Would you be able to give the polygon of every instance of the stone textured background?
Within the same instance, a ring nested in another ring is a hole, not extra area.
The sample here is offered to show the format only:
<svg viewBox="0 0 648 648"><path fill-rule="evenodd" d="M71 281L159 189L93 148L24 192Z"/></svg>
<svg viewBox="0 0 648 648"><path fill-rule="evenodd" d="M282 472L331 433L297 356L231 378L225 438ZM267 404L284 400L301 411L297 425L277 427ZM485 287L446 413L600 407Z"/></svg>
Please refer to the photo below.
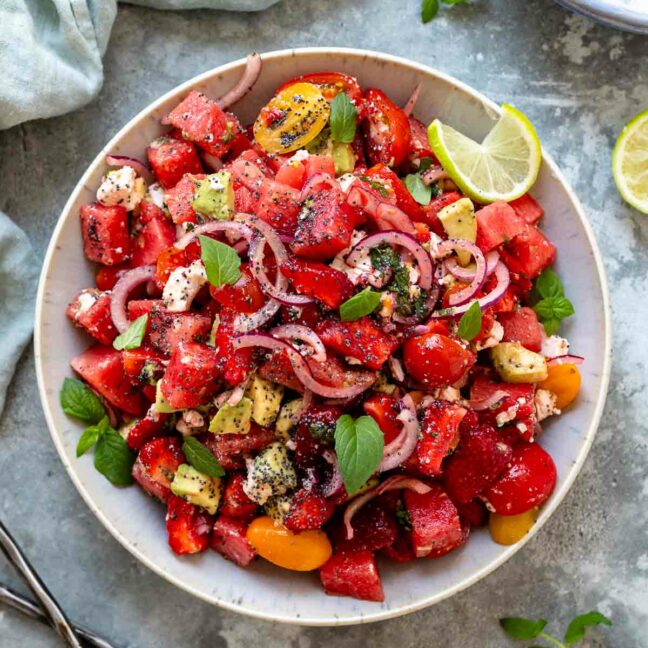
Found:
<svg viewBox="0 0 648 648"><path fill-rule="evenodd" d="M77 113L0 132L0 207L31 235L39 264L59 212L84 168L118 128L159 95L198 73L253 51L312 45L351 46L387 51L434 66L474 86L499 102L509 101L521 107L536 125L543 142L576 188L594 225L609 274L615 324L613 378L605 415L593 450L571 493L540 534L509 562L479 584L439 605L407 617L366 627L323 629L288 627L253 620L209 606L180 591L144 568L113 540L84 505L58 460L39 406L31 350L22 359L0 426L0 514L69 614L122 646L296 648L373 646L487 648L510 645L499 630L497 617L513 614L544 617L561 630L575 612L597 608L614 618L614 629L591 633L588 646L630 648L648 645L647 428L645 415L648 303L646 287L648 218L626 208L615 191L610 172L610 153L617 133L634 114L648 107L648 39L613 31L570 14L548 0L481 0L446 11L426 26L419 23L419 0L286 0L262 14L246 15L198 11L172 14L121 5L106 58L106 83L98 99ZM51 631L0 607L0 648L36 648L59 645ZM0 580L21 588L13 573L0 563Z"/></svg>

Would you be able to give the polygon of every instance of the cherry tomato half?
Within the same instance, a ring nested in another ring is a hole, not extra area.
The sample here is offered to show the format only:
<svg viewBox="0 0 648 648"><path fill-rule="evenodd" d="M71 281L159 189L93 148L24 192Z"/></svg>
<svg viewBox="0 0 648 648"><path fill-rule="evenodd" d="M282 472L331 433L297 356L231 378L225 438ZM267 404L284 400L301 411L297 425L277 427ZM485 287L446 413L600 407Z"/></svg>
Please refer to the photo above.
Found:
<svg viewBox="0 0 648 648"><path fill-rule="evenodd" d="M304 82L312 84L318 87L326 99L330 101L341 92L344 92L351 101L359 109L362 104L362 92L359 83L355 77L343 73L331 72L321 72L308 74L298 76L285 83L277 89L277 94L290 87L298 83Z"/></svg>

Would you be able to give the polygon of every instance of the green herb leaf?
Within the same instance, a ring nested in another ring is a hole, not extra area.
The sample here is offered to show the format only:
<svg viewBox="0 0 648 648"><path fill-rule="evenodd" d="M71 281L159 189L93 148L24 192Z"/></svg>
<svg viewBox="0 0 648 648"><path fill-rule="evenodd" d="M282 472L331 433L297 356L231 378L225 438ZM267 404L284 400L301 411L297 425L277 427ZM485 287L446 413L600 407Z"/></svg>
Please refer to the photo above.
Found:
<svg viewBox="0 0 648 648"><path fill-rule="evenodd" d="M433 19L437 15L439 8L438 0L423 0L422 4L421 13L421 19L423 23L427 23Z"/></svg>
<svg viewBox="0 0 648 648"><path fill-rule="evenodd" d="M82 434L77 444L76 453L77 458L80 457L98 442L103 435L106 429L110 427L109 424L108 417L104 416L98 424L93 426L89 426Z"/></svg>
<svg viewBox="0 0 648 648"><path fill-rule="evenodd" d="M201 257L204 264L208 280L211 285L218 287L225 284L234 284L241 276L240 268L241 262L240 258L236 252L230 246L205 236L199 235L201 247Z"/></svg>
<svg viewBox="0 0 648 648"><path fill-rule="evenodd" d="M95 468L106 477L109 481L115 485L128 485L132 483L132 477L131 472L135 457L120 434L111 427L106 426L95 447L94 464Z"/></svg>
<svg viewBox="0 0 648 648"><path fill-rule="evenodd" d="M424 157L420 159L419 166L419 172L422 173L429 169L434 163L434 162L433 158L428 157Z"/></svg>
<svg viewBox="0 0 648 648"><path fill-rule="evenodd" d="M534 310L543 324L545 330L548 335L553 335L558 329L562 320L574 314L574 308L570 301L564 296L558 296L543 299L534 305Z"/></svg>
<svg viewBox="0 0 648 648"><path fill-rule="evenodd" d="M371 188L378 192L381 196L386 198L390 196L390 192L385 185L373 179L368 176L359 176L359 179L363 181L368 183Z"/></svg>
<svg viewBox="0 0 648 648"><path fill-rule="evenodd" d="M63 411L67 414L88 423L95 424L99 422L105 415L105 410L100 400L82 381L72 378L65 378L60 393L60 401Z"/></svg>
<svg viewBox="0 0 648 648"><path fill-rule="evenodd" d="M330 123L332 140L342 143L351 143L354 139L356 131L357 117L357 110L355 106L344 92L341 92L336 95L331 104L331 112Z"/></svg>
<svg viewBox="0 0 648 648"><path fill-rule="evenodd" d="M148 314L143 314L131 323L128 329L121 334L117 336L113 342L113 346L116 350L133 349L140 347L144 336L145 335L148 322Z"/></svg>
<svg viewBox="0 0 648 648"><path fill-rule="evenodd" d="M462 316L459 322L458 329L458 335L465 340L470 341L479 334L482 324L482 312L478 301L474 301L466 312Z"/></svg>
<svg viewBox="0 0 648 648"><path fill-rule="evenodd" d="M187 460L193 468L211 477L221 477L225 475L225 471L208 448L194 437L189 436L184 439L183 446L183 451Z"/></svg>
<svg viewBox="0 0 648 648"><path fill-rule="evenodd" d="M429 205L432 195L432 188L424 183L419 173L410 174L405 177L405 185L414 199L421 205Z"/></svg>
<svg viewBox="0 0 648 648"><path fill-rule="evenodd" d="M544 298L550 298L559 297L564 295L564 290L562 282L557 273L550 268L546 268L538 277L535 283L535 287L539 295Z"/></svg>
<svg viewBox="0 0 648 648"><path fill-rule="evenodd" d="M369 478L375 471L382 459L384 444L383 434L374 419L369 416L362 416L355 420L350 415L343 415L337 420L335 434L335 449L346 489L349 495L353 495Z"/></svg>
<svg viewBox="0 0 648 648"><path fill-rule="evenodd" d="M516 639L529 640L538 637L548 622L542 619L538 620L534 620L522 618L501 618L499 622L504 631L510 636Z"/></svg>
<svg viewBox="0 0 648 648"><path fill-rule="evenodd" d="M604 625L609 626L613 625L612 621L601 613L597 611L592 611L578 616L572 620L567 629L564 638L565 645L570 646L579 643L584 638L586 629L589 626Z"/></svg>
<svg viewBox="0 0 648 648"><path fill-rule="evenodd" d="M366 287L364 290L349 299L340 305L339 309L341 321L350 321L358 319L373 312L381 302L381 293L373 291Z"/></svg>
<svg viewBox="0 0 648 648"><path fill-rule="evenodd" d="M447 5L454 5L462 3L466 1L467 0L442 0L443 3Z"/></svg>

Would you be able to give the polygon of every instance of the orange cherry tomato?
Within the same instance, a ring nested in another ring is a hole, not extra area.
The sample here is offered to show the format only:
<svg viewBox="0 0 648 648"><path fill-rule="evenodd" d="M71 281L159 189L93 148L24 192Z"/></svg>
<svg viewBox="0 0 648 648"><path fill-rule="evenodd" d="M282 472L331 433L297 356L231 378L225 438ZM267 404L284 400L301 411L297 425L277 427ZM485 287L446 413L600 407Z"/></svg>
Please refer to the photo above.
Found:
<svg viewBox="0 0 648 648"><path fill-rule="evenodd" d="M505 516L494 513L490 513L489 524L489 529L492 539L499 544L504 545L511 545L516 543L522 539L530 530L534 525L538 515L538 509L535 508L520 514L511 516Z"/></svg>
<svg viewBox="0 0 648 648"><path fill-rule="evenodd" d="M295 533L277 524L271 517L263 516L252 521L247 530L247 539L260 556L272 563L289 570L300 571L311 571L319 568L328 560L332 553L331 544L326 534L320 530L311 530Z"/></svg>
<svg viewBox="0 0 648 648"><path fill-rule="evenodd" d="M551 391L557 396L556 407L562 410L574 401L577 396L580 389L581 379L580 373L576 365L572 364L561 364L548 367L548 377L537 385L539 388Z"/></svg>

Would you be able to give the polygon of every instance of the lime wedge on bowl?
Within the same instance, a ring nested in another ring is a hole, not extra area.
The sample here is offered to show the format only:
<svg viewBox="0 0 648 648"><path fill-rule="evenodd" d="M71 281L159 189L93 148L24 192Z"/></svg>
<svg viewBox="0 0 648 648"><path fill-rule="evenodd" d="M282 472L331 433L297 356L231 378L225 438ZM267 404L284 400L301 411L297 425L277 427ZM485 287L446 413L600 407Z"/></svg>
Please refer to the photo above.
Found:
<svg viewBox="0 0 648 648"><path fill-rule="evenodd" d="M612 167L614 179L619 192L626 202L642 213L648 214L648 109L639 114L626 125L617 140L612 157Z"/></svg>
<svg viewBox="0 0 648 648"><path fill-rule="evenodd" d="M514 107L504 103L501 117L480 144L437 119L428 126L428 137L432 150L450 177L465 194L480 203L490 203L498 200L511 201L525 194L535 182L540 168L542 157L540 141L533 126L526 116Z"/></svg>

